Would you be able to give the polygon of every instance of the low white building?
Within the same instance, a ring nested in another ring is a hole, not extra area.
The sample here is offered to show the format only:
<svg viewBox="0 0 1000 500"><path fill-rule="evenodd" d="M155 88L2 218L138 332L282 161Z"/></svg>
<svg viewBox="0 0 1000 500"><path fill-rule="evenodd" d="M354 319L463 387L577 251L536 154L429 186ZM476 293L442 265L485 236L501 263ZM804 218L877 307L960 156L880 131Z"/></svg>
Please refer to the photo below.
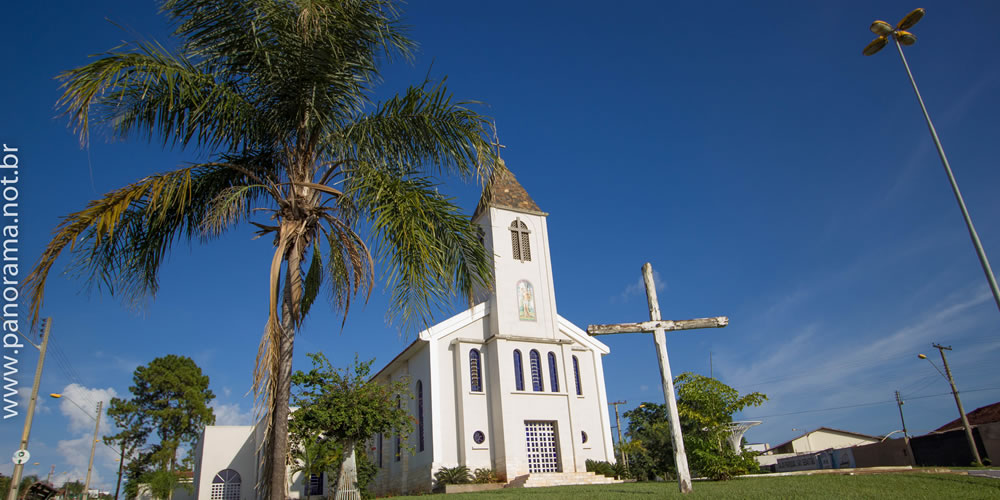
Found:
<svg viewBox="0 0 1000 500"><path fill-rule="evenodd" d="M763 454L755 458L761 466L769 466L776 465L779 459L808 454L831 449L838 449L880 442L881 437L824 427L820 427L766 450Z"/></svg>
<svg viewBox="0 0 1000 500"><path fill-rule="evenodd" d="M369 449L380 470L375 479L375 491L378 495L430 491L434 472L443 467L491 468L504 481L535 472L585 472L585 460L614 461L601 356L609 353L609 348L557 314L545 212L541 211L510 172L494 180L492 201L482 200L473 216L488 252L494 255L495 290L477 292L477 305L420 333L416 340L376 375L377 380L407 379L415 398L407 403L418 425L405 444L395 436L377 436ZM416 452L412 456L402 450L408 446Z"/></svg>

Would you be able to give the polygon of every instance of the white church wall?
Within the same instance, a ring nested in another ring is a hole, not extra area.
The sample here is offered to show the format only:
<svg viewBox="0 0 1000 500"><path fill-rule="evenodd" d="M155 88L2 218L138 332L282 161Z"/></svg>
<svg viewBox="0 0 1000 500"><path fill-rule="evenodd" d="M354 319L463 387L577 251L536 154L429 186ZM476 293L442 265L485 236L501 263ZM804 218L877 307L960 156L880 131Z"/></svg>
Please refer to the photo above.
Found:
<svg viewBox="0 0 1000 500"><path fill-rule="evenodd" d="M255 499L254 487L256 480L256 472L257 464L254 446L252 426L207 426L203 432L199 445L199 457L195 480L197 486L196 495L197 500L210 500L213 480L219 472L228 469L234 470L240 474L240 499Z"/></svg>
<svg viewBox="0 0 1000 500"><path fill-rule="evenodd" d="M496 256L494 261L495 293L490 309L498 314L490 314L493 333L546 338L552 338L555 327L555 305L548 259L545 222L542 216L491 208L492 236L497 245L493 250ZM516 220L523 222L531 232L529 237L532 260L523 262L513 258L510 225ZM534 319L521 319L518 283L523 280L531 284Z"/></svg>
<svg viewBox="0 0 1000 500"><path fill-rule="evenodd" d="M410 379L409 388L413 398L408 401L409 414L418 419L417 381L420 381L423 389L423 409L424 449L420 450L420 429L419 424L415 424L408 440L408 444L413 453L405 452L407 456L407 492L413 493L430 491L432 479L433 447L433 438L432 434L434 426L431 411L430 402L433 397L431 389L430 347L427 343L423 343L408 361L408 371Z"/></svg>

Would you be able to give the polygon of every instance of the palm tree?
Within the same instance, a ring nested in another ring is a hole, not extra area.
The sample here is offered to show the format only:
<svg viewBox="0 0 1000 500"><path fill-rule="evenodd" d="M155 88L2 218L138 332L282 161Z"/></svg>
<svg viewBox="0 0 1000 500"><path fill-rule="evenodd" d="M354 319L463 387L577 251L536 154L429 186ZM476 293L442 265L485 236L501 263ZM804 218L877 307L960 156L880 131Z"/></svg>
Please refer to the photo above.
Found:
<svg viewBox="0 0 1000 500"><path fill-rule="evenodd" d="M106 194L64 218L24 284L33 320L37 321L48 274L61 252L68 247L88 281L127 301L155 295L162 259L176 240L209 240L244 222L254 225L258 236L273 237L274 253L270 264L269 311L253 374L256 413L267 430L258 482L260 497L285 497L289 389L294 336L323 284L345 318L354 297L368 297L374 282L374 261L384 264L385 283L391 290L391 312L404 329L427 324L435 304L457 292L469 296L474 287L491 285L487 255L467 217L435 188L434 175L483 180L494 166L484 118L451 97L443 83L426 81L378 104L370 98L380 81L379 62L410 57L414 49L392 0L164 0L161 10L175 26L176 48L145 41L129 42L59 76L65 89L59 104L86 142L92 124L103 124L117 137L137 136L208 154L209 161L153 175Z"/></svg>

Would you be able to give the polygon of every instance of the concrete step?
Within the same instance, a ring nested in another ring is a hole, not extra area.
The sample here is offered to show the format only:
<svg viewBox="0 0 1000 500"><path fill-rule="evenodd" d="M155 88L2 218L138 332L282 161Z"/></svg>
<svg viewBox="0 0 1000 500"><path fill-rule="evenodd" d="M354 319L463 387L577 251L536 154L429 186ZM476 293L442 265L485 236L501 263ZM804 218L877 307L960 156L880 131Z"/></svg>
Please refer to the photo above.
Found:
<svg viewBox="0 0 1000 500"><path fill-rule="evenodd" d="M520 488L543 487L573 485L600 484L611 484L622 483L623 481L590 472L565 472L561 473L536 473L519 476L510 481L505 487L510 488Z"/></svg>

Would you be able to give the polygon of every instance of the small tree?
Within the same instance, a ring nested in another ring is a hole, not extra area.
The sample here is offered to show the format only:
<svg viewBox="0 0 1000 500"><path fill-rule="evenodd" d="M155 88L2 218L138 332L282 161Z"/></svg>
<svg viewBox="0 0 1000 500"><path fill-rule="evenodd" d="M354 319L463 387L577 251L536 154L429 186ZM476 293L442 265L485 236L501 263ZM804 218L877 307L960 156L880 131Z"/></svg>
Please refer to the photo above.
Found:
<svg viewBox="0 0 1000 500"><path fill-rule="evenodd" d="M308 354L314 366L309 372L296 371L291 378L296 391L293 400L300 408L294 412L290 423L293 439L327 442L331 440L341 444L343 450L332 463L340 465L340 480L345 480L352 485L357 485L357 471L354 453L355 445L369 439L377 433L398 433L404 442L411 429L412 422L408 412L399 402L402 395L409 396L408 381L401 380L382 385L369 378L372 361L360 362L356 357L352 368L334 369L323 353ZM324 451L335 450L333 446L323 446Z"/></svg>
<svg viewBox="0 0 1000 500"><path fill-rule="evenodd" d="M84 488L84 484L79 481L74 481L70 482L68 481L63 484L63 489L67 498L82 498Z"/></svg>
<svg viewBox="0 0 1000 500"><path fill-rule="evenodd" d="M104 443L115 448L119 451L119 468L116 488L114 498L118 499L121 487L121 482L127 457L131 458L136 451L145 443L151 430L148 420L133 401L116 398L112 398L107 412L118 430L116 434L103 437Z"/></svg>
<svg viewBox="0 0 1000 500"><path fill-rule="evenodd" d="M762 404L768 398L763 393L755 392L741 396L735 389L713 378L686 372L676 377L674 381L678 396L678 409L685 447L692 470L715 479L724 479L758 470L752 452L734 452L726 440L727 425L733 421L733 414L746 408ZM635 463L638 477L644 475L648 478L657 475L666 477L676 473L666 405L647 402L624 414L629 420L629 435L639 449Z"/></svg>

